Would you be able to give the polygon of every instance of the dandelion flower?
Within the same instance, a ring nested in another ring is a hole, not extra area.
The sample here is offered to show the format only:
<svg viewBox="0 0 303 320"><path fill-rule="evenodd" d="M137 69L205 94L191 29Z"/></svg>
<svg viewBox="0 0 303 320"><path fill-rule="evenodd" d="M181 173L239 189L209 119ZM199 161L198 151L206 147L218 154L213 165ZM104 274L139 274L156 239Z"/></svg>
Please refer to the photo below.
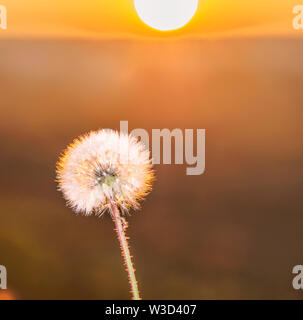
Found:
<svg viewBox="0 0 303 320"><path fill-rule="evenodd" d="M77 139L68 147L58 163L57 168L59 187L68 203L77 213L83 213L87 215L94 213L99 214L103 213L106 209L110 209L110 204L114 202L123 212L127 212L131 208L138 209L139 205L138 201L144 198L150 190L153 174L151 170L151 162L149 158L149 151L145 149L145 146L134 137L123 134L110 130L101 130L97 132L92 132Z"/></svg>
<svg viewBox="0 0 303 320"><path fill-rule="evenodd" d="M154 175L153 174L149 151L145 147L143 143L137 141L135 137L125 134L121 134L112 130L101 130L96 132L91 132L74 140L66 149L57 164L57 178L59 185L59 189L63 194L68 204L75 212L87 215L95 214L100 215L106 211L110 212L116 227L116 229L122 252L127 269L134 299L140 299L133 266L125 233L127 226L127 221L120 215L127 213L131 208L135 209L139 209L139 202L149 193Z"/></svg>

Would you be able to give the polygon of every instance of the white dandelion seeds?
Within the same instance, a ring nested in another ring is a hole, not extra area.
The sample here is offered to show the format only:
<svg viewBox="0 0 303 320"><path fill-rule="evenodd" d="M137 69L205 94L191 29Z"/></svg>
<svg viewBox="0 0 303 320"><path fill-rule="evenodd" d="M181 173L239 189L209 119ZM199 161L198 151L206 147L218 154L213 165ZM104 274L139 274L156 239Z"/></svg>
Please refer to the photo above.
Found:
<svg viewBox="0 0 303 320"><path fill-rule="evenodd" d="M151 184L154 177L149 151L145 149L144 144L140 142L134 137L111 130L101 130L96 132L91 132L74 140L66 149L57 164L57 178L59 185L59 189L63 194L68 204L75 212L87 215L95 214L99 215L108 210L113 218L125 263L128 273L133 295L133 299L140 299L137 283L126 236L125 231L127 224L121 214L128 212L130 208L139 209L139 202L148 194L151 189Z"/></svg>
<svg viewBox="0 0 303 320"><path fill-rule="evenodd" d="M92 132L77 139L67 148L57 165L57 178L59 183L59 187L68 203L77 213L83 213L87 215L94 213L99 214L103 213L106 209L110 209L110 205L113 201L123 212L127 212L129 208L139 209L139 205L138 201L142 199L146 196L150 189L153 176L149 151L145 149L145 146L134 137L123 134L110 130L101 130L97 132Z"/></svg>

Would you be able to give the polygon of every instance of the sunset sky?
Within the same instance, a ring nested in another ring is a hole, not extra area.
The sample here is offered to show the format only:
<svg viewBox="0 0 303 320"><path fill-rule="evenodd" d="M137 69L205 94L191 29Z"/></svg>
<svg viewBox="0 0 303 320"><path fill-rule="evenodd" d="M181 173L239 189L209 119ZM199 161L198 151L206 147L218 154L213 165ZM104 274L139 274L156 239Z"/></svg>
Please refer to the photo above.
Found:
<svg viewBox="0 0 303 320"><path fill-rule="evenodd" d="M154 37L167 35L149 28L141 21L136 13L133 0L26 0L0 0L0 4L6 5L8 13L8 29L4 32L0 32L0 37L13 36L87 36L108 37L117 36L121 37L132 36L141 36ZM180 30L172 32L176 35L189 36L202 36L228 34L286 34L292 32L292 20L294 16L292 10L294 6L300 4L300 0L200 0L198 12L189 24Z"/></svg>

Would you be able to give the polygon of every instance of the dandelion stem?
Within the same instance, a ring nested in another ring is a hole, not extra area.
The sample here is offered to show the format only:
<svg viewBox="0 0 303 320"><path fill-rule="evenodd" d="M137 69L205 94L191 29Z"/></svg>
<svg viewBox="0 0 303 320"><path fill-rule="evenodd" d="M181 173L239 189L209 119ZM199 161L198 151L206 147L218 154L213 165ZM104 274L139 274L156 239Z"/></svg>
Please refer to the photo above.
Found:
<svg viewBox="0 0 303 320"><path fill-rule="evenodd" d="M114 203L111 203L111 209L113 220L115 224L117 234L125 264L126 268L126 270L128 273L129 282L131 287L132 297L133 300L140 300L140 297L136 278L135 274L135 270L132 261L128 244L128 239L125 234L125 227L123 224L119 209L118 208Z"/></svg>

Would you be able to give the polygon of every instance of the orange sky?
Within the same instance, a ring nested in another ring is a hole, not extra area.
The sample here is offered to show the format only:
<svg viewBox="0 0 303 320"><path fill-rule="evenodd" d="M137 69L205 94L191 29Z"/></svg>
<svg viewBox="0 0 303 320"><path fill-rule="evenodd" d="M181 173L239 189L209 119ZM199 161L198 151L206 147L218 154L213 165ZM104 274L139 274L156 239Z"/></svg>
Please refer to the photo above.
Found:
<svg viewBox="0 0 303 320"><path fill-rule="evenodd" d="M168 35L157 31L154 31L141 22L136 13L134 7L133 0L0 0L0 4L6 5L8 13L8 29L4 31L0 30L0 37L7 36L103 36L109 37L114 36L133 36L162 37ZM193 20L185 27L180 30L168 34L170 35L199 36L230 34L283 34L292 32L293 7L301 2L303 5L303 0L200 0L199 10Z"/></svg>

